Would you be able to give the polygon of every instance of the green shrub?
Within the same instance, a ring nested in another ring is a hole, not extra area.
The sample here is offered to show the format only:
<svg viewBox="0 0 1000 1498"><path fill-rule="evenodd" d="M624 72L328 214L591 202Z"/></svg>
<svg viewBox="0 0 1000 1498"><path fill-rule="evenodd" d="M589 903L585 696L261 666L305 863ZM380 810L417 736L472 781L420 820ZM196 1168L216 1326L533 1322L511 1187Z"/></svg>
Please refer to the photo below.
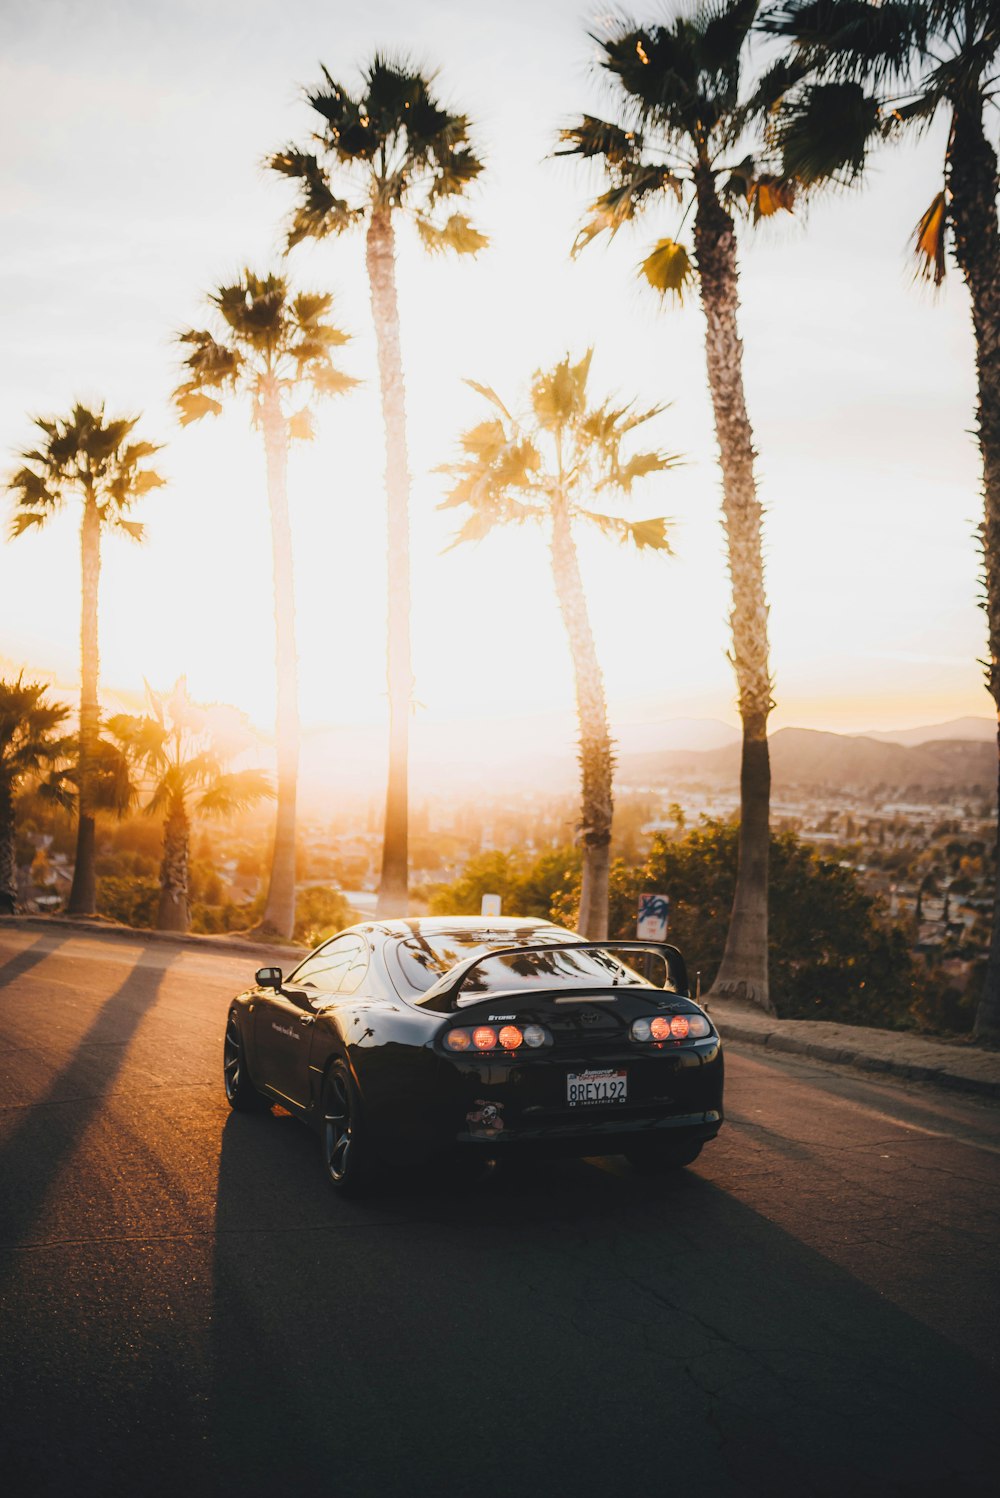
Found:
<svg viewBox="0 0 1000 1498"><path fill-rule="evenodd" d="M313 886L299 892L296 899L296 919L293 940L307 946L313 947L356 921L356 914L341 892L324 886Z"/></svg>
<svg viewBox="0 0 1000 1498"><path fill-rule="evenodd" d="M106 876L97 878L97 913L137 928L152 928L155 922L160 893L160 883L125 877Z"/></svg>

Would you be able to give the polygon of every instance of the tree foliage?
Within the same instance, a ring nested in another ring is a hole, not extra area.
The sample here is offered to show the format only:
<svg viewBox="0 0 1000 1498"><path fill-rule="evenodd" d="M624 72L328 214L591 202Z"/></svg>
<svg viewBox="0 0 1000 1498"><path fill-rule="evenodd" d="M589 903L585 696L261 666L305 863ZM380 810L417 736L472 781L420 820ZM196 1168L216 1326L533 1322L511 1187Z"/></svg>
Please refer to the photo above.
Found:
<svg viewBox="0 0 1000 1498"><path fill-rule="evenodd" d="M470 858L458 880L435 887L428 906L432 915L479 915L483 894L500 895L502 914L549 919L554 891L567 888L580 881L581 853L579 848L566 846L546 850L533 858L518 853L493 850Z"/></svg>
<svg viewBox="0 0 1000 1498"><path fill-rule="evenodd" d="M70 712L66 705L47 701L48 685L40 682L26 682L22 672L15 680L0 679L0 778L9 791L13 791L25 777L50 773L57 763L70 757L73 741L61 732Z"/></svg>
<svg viewBox="0 0 1000 1498"><path fill-rule="evenodd" d="M336 364L333 352L350 341L350 335L329 319L334 300L331 293L304 292L293 294L285 277L274 274L261 276L246 268L237 282L220 287L209 299L217 314L217 330L189 329L179 334L179 342L189 351L183 361L188 375L173 393L182 426L222 411L221 395L237 393L248 394L255 424L261 421L265 401L270 395L283 404L306 396L305 404L288 416L289 436L309 439L313 430L308 398L324 398L346 392L359 383Z"/></svg>
<svg viewBox="0 0 1000 1498"><path fill-rule="evenodd" d="M440 508L467 507L470 513L452 543L481 540L498 525L550 522L555 505L565 505L570 521L583 522L636 549L670 552L664 516L635 521L594 505L612 500L630 500L636 482L679 464L679 455L658 449L632 451L630 435L666 408L659 406L644 409L609 398L598 404L589 404L588 382L593 350L575 364L568 355L549 371L535 371L525 412L514 415L492 388L473 381L466 382L490 404L493 414L465 432L459 440L462 456L439 469L454 481Z"/></svg>
<svg viewBox="0 0 1000 1498"><path fill-rule="evenodd" d="M795 79L779 100L772 118L771 133L785 172L796 176L807 187L825 178L850 184L862 174L875 147L906 134L922 135L939 113L964 106L980 114L994 98L995 70L1000 47L1000 10L991 0L787 0L766 7L759 21L760 30L791 42L788 66L794 69ZM946 248L953 226L950 191L945 180L916 226L912 243L918 274L939 286L946 273ZM946 153L954 146L950 135Z"/></svg>
<svg viewBox="0 0 1000 1498"><path fill-rule="evenodd" d="M128 441L141 417L106 419L103 404L94 410L77 403L68 418L36 418L35 425L44 440L20 455L22 464L8 483L16 504L10 532L15 537L44 524L59 511L72 493L94 503L101 526L111 526L137 542L144 538L144 526L129 517L134 503L166 482L147 463L161 448L147 441Z"/></svg>
<svg viewBox="0 0 1000 1498"><path fill-rule="evenodd" d="M661 238L641 261L637 271L658 293L681 300L696 274L696 264L679 234L689 215L699 174L713 178L725 204L755 221L794 208L796 176L786 170L766 122L770 108L801 68L793 60L755 80L749 70L749 36L760 11L760 0L720 0L656 25L642 26L621 18L610 21L602 35L593 38L599 49L599 67L608 77L618 116L610 121L587 114L561 132L557 155L570 155L601 164L607 186L591 204L589 219L579 231L572 250L575 255L600 236L614 237L622 227L666 204L678 225L673 237Z"/></svg>
<svg viewBox="0 0 1000 1498"><path fill-rule="evenodd" d="M288 230L289 249L306 238L323 239L364 225L374 210L405 211L414 221L424 246L431 252L478 253L488 241L453 204L465 194L484 168L472 145L467 116L447 111L433 94L431 81L407 61L378 53L363 71L361 89L353 92L322 68L323 82L305 94L319 121L307 151L291 145L269 157L269 166L298 184L299 196Z"/></svg>
<svg viewBox="0 0 1000 1498"><path fill-rule="evenodd" d="M297 892L294 940L308 947L316 946L357 921L357 915L341 892L325 886L309 886Z"/></svg>
<svg viewBox="0 0 1000 1498"><path fill-rule="evenodd" d="M209 706L192 702L183 676L167 694L154 691L147 683L148 713L140 716L121 714L109 719L108 729L128 757L137 778L136 790L148 815L162 814L176 803L192 814L228 816L256 805L261 799L274 795L267 775L258 769L227 770L227 764L247 751L256 738L246 715L234 708L217 704Z"/></svg>
<svg viewBox="0 0 1000 1498"><path fill-rule="evenodd" d="M852 870L823 859L789 833L777 833L771 838L769 960L774 1001L781 1017L832 1020L889 1027L912 1024L911 1009L922 991L904 933L888 924L875 900L864 892ZM610 935L634 938L639 894L648 890L669 894L671 902L670 938L684 951L691 974L701 971L703 992L710 987L722 957L736 879L738 833L735 824L705 818L679 838L655 837L647 861L639 867L616 861L611 871ZM573 882L553 890L552 917L563 924L579 895Z"/></svg>

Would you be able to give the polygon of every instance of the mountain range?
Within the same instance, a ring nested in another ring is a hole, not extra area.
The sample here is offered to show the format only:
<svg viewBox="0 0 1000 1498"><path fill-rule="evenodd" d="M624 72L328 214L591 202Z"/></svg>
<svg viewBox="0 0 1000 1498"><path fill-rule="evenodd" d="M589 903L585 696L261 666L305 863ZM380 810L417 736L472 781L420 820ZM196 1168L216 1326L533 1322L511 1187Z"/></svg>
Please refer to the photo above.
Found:
<svg viewBox="0 0 1000 1498"><path fill-rule="evenodd" d="M883 735L847 735L796 728L781 729L770 737L772 775L775 794L835 788L869 793L880 789L903 796L924 792L984 795L994 793L997 777L995 730L991 724L991 739L947 737L908 743ZM620 785L654 784L698 780L717 786L738 784L741 747L736 742L718 749L619 755L618 780Z"/></svg>

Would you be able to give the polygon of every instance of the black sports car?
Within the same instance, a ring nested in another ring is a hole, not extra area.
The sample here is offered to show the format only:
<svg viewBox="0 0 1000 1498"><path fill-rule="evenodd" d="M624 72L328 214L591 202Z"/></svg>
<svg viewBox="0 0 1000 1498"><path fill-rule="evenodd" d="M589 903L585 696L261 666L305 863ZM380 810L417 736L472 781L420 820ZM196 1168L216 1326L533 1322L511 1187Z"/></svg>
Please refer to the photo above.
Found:
<svg viewBox="0 0 1000 1498"><path fill-rule="evenodd" d="M361 1191L378 1164L417 1165L448 1157L473 1164L535 1151L588 1155L624 1153L639 1169L668 1170L690 1164L722 1125L723 1061L721 1040L708 1015L690 998L684 959L675 947L641 942L590 943L541 920L458 918L396 920L357 925L323 944L284 978L280 968L261 968L254 987L231 1001L225 1034L224 1077L227 1099L236 1110L265 1110L278 1103L318 1129L329 1179L343 1195Z"/></svg>

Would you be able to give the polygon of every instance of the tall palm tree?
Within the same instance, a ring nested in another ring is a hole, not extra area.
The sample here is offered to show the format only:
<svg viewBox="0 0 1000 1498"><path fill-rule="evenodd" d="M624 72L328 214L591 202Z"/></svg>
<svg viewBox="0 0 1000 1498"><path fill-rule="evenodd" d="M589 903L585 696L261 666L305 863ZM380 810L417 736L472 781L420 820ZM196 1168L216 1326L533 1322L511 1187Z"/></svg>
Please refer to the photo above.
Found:
<svg viewBox="0 0 1000 1498"><path fill-rule="evenodd" d="M0 679L0 914L13 914L16 907L15 822L14 797L21 781L27 776L43 773L66 755L66 739L58 732L70 713L65 705L46 701L47 685L37 682L25 682L22 673L14 680Z"/></svg>
<svg viewBox="0 0 1000 1498"><path fill-rule="evenodd" d="M333 301L329 293L291 293L285 277L271 274L261 277L247 268L237 282L223 286L208 298L216 312L217 332L190 329L180 334L180 342L190 350L185 362L188 377L173 394L182 425L222 412L222 395L248 396L253 424L263 433L272 540L277 686L276 730L278 785L276 825L268 891L261 925L264 931L290 938L294 929L296 804L299 756L299 719L293 561L287 490L287 460L290 439L312 436L311 399L342 394L358 383L334 364L333 350L349 342L349 335L328 320Z"/></svg>
<svg viewBox="0 0 1000 1498"><path fill-rule="evenodd" d="M578 235L574 252L668 200L684 225L692 211L694 259L680 238L661 238L640 265L640 273L657 292L681 298L696 276L705 318L705 349L723 485L723 516L732 586L732 651L742 723L741 814L736 891L724 956L713 990L719 995L742 997L770 1010L767 945L770 771L766 724L773 704L762 549L762 513L754 473L754 440L745 402L738 318L738 269L734 213L749 213L755 220L792 206L793 186L774 171L759 135L759 121L780 84L774 76L747 82L748 39L760 0L721 0L668 23L641 27L622 19L597 40L601 67L610 80L618 117L611 122L588 115L562 133L561 153L602 162L609 186L593 203L592 217Z"/></svg>
<svg viewBox="0 0 1000 1498"><path fill-rule="evenodd" d="M386 453L385 479L388 527L388 638L387 667L390 720L389 763L381 875L377 909L380 917L406 914L408 894L408 754L412 685L410 638L409 475L405 419L405 398L396 279L395 221L401 213L412 220L427 251L475 254L488 243L463 213L445 209L468 190L483 168L471 145L467 117L444 110L434 96L428 79L408 64L377 54L362 73L362 89L354 95L323 68L324 82L305 96L320 120L309 151L292 147L272 155L269 165L301 186L288 237L289 249L306 238L321 239L356 229L365 233L366 263L377 346Z"/></svg>
<svg viewBox="0 0 1000 1498"><path fill-rule="evenodd" d="M73 914L92 915L96 912L95 833L97 761L99 757L99 594L102 535L110 526L141 542L145 526L129 517L135 502L165 482L146 462L161 448L147 441L128 441L140 417L105 419L103 404L92 411L78 403L67 418L38 418L35 423L43 438L37 447L21 454L23 465L9 482L17 504L11 532L14 537L46 524L72 494L82 503L81 534L82 593L81 602L81 682L78 775L78 835L73 879L67 909Z"/></svg>
<svg viewBox="0 0 1000 1498"><path fill-rule="evenodd" d="M197 704L190 699L185 678L180 678L169 693L157 693L147 685L148 714L141 716L115 715L107 725L146 784L146 813L152 815L164 813L164 834L160 878L161 891L156 923L159 930L187 932L189 925L188 883L190 824L192 815L230 815L250 807L273 793L267 776L257 769L226 771L225 765L244 751L254 738L245 716L230 708Z"/></svg>
<svg viewBox="0 0 1000 1498"><path fill-rule="evenodd" d="M969 289L976 346L978 385L978 437L984 473L984 518L981 529L989 651L985 675L998 715L998 769L1000 765L1000 237L997 208L1000 180L995 140L987 129L988 108L996 103L997 61L1000 50L1000 11L995 0L807 0L789 0L766 11L760 25L794 44L789 66L805 77L784 96L772 129L786 163L805 182L832 176L850 182L862 176L872 149L882 141L922 132L939 114L949 123L940 183L913 236L919 272L938 285L944 279L949 253L954 256ZM997 894L990 956L975 1032L982 1037L1000 1039L1000 825L998 821Z"/></svg>
<svg viewBox="0 0 1000 1498"><path fill-rule="evenodd" d="M609 857L612 826L614 757L603 681L578 562L573 526L586 523L640 550L670 551L664 518L632 521L591 505L630 497L636 481L676 464L678 457L656 450L623 454L629 435L664 408L638 409L611 401L589 406L587 386L592 354L591 350L575 365L567 357L549 371L534 373L526 415L514 416L491 388L469 382L494 407L494 415L467 431L459 441L465 456L442 469L456 480L441 508L467 505L471 511L454 542L478 541L499 525L537 523L547 531L553 580L573 662L580 739L582 877L578 929L587 938L599 940L607 936Z"/></svg>

